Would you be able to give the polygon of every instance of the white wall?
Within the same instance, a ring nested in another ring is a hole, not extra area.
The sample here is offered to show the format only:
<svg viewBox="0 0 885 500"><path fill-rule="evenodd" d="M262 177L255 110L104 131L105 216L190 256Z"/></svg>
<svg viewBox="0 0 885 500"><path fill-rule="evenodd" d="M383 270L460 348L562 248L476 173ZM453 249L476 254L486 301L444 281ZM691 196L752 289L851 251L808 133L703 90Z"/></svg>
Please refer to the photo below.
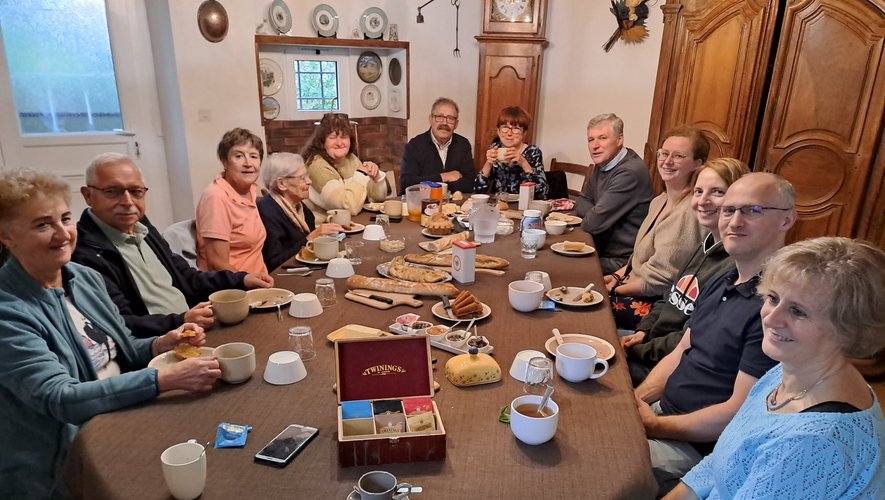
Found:
<svg viewBox="0 0 885 500"><path fill-rule="evenodd" d="M179 96L161 96L165 124L179 124L184 133L166 130L183 136L183 141L167 138L171 184L184 194L187 182L195 205L203 189L221 169L214 152L223 132L240 125L261 134L254 50L254 33L267 15L268 0L229 0L222 2L231 21L228 36L216 45L203 39L196 25L196 11L202 0L166 0L161 3L169 16L153 15L151 22L168 23L168 30L152 28L152 35L172 38L153 43L161 92L173 92L177 82ZM606 1L550 0L548 8L547 37L549 44L544 56L537 138L547 162L554 156L564 161L588 163L585 130L586 120L598 113L615 112L625 120L626 144L641 153L647 133L663 21L659 6L652 7L649 22L651 37L642 44L628 46L620 42L607 54L600 49L617 25ZM453 57L455 37L455 9L448 0L439 0L423 8L425 23L416 24L418 0L337 0L333 5L339 16L339 38L347 38L369 4L384 9L390 22L398 24L400 40L410 42L411 113L408 135L413 136L426 130L430 103L442 94L459 102L461 120L457 131L472 141L475 128L478 63L478 45L474 38L481 29L482 1L463 0L460 10L459 43L461 58ZM316 0L285 0L294 17L290 35L313 36L310 19ZM175 211L176 218L183 218L186 203L179 201Z"/></svg>

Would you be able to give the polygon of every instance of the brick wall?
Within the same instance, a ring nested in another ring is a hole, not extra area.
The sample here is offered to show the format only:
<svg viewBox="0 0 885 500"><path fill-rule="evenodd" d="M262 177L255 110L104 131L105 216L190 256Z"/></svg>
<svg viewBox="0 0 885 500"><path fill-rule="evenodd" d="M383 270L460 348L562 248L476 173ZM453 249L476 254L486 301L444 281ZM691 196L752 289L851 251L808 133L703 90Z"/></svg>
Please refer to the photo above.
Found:
<svg viewBox="0 0 885 500"><path fill-rule="evenodd" d="M401 118L383 117L353 118L358 123L357 128L360 160L378 163L382 170L388 171L399 166L407 139L407 120ZM299 153L313 134L315 120L281 121L273 120L265 123L265 134L266 152L286 152Z"/></svg>

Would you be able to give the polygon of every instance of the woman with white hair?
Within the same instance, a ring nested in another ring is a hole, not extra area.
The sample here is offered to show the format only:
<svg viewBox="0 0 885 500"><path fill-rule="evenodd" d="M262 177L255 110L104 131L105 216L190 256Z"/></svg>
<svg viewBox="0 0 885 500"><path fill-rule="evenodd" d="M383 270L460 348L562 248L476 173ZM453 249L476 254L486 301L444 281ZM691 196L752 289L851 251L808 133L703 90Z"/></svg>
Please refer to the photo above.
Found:
<svg viewBox="0 0 885 500"><path fill-rule="evenodd" d="M291 153L273 153L266 158L261 167L262 181L268 191L267 195L258 200L257 205L259 213L267 234L262 251L264 261L268 270L275 269L293 257L308 242L319 236L344 231L338 224L322 224L316 229L314 216L311 210L306 210L301 202L308 198L311 181L308 176L304 161L300 155Z"/></svg>

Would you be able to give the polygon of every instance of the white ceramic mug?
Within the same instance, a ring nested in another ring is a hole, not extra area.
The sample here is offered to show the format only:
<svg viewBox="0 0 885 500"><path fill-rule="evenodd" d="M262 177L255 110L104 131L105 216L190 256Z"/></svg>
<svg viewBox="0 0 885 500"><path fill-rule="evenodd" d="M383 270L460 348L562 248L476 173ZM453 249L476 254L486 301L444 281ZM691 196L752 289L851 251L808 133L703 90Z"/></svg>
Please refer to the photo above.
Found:
<svg viewBox="0 0 885 500"><path fill-rule="evenodd" d="M180 443L167 448L161 455L161 460L164 479L173 497L179 500L191 500L200 496L204 489L206 478L206 456L204 446L192 439L184 443Z"/></svg>
<svg viewBox="0 0 885 500"><path fill-rule="evenodd" d="M558 424L559 414L559 406L552 399L548 400L544 410L547 416L541 417L533 417L520 413L517 409L525 405L529 408L536 409L543 397L539 395L524 395L514 399L510 406L510 429L518 440L530 445L537 445L549 441L555 435Z"/></svg>
<svg viewBox="0 0 885 500"><path fill-rule="evenodd" d="M398 199L392 199L384 201L383 206L383 212L387 215L391 217L402 217L403 203Z"/></svg>
<svg viewBox="0 0 885 500"><path fill-rule="evenodd" d="M351 222L351 212L346 209L333 209L327 211L327 220L328 222L340 225L346 227L350 226Z"/></svg>
<svg viewBox="0 0 885 500"><path fill-rule="evenodd" d="M236 384L244 382L250 378L256 369L255 348L250 344L242 342L233 342L216 347L214 353L219 363L222 374L221 378L226 382Z"/></svg>
<svg viewBox="0 0 885 500"><path fill-rule="evenodd" d="M229 289L227 290L219 290L209 295L209 299L211 303L213 314L219 322L227 324L235 324L241 322L248 316L249 310L248 296L244 290Z"/></svg>
<svg viewBox="0 0 885 500"><path fill-rule="evenodd" d="M543 298L544 288L543 284L535 281L525 280L512 281L508 286L508 298L511 305L515 310L523 312L530 312L537 309Z"/></svg>
<svg viewBox="0 0 885 500"><path fill-rule="evenodd" d="M412 488L411 484L405 483L397 483L396 477L391 473L384 471L371 471L362 475L354 489L358 494L361 500L398 500L407 498ZM397 491L401 489L406 489L402 492Z"/></svg>
<svg viewBox="0 0 885 500"><path fill-rule="evenodd" d="M607 373L608 367L607 361L597 358L597 351L591 346L584 344L571 342L567 342L558 346L556 350L556 370L562 378L570 382L581 382L588 379L595 379L601 377ZM602 365L602 370L596 374L597 365Z"/></svg>
<svg viewBox="0 0 885 500"><path fill-rule="evenodd" d="M323 260L330 260L339 256L339 244L337 238L330 236L321 236L307 243L308 248L313 251L317 258Z"/></svg>

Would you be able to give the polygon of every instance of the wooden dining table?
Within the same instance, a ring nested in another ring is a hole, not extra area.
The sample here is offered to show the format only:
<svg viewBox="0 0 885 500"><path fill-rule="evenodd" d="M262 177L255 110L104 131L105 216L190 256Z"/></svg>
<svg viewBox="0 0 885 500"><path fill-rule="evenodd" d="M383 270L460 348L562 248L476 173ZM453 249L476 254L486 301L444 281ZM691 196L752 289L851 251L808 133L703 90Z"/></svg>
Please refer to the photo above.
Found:
<svg viewBox="0 0 885 500"><path fill-rule="evenodd" d="M623 350L619 346L607 298L599 305L518 312L508 303L508 284L534 269L548 272L553 286L584 286L591 282L604 291L597 254L573 257L553 253L551 244L567 240L593 242L579 227L560 236L548 235L546 245L530 260L521 257L518 232L497 236L495 242L481 244L477 252L505 258L511 263L502 277L477 273L475 283L455 285L470 291L491 308L490 317L477 322L478 331L494 346L493 356L502 369L502 380L491 384L457 388L446 379L444 365L454 354L434 348L433 378L441 386L434 396L447 433L447 457L439 461L344 467L338 465L335 346L325 336L344 325L355 324L386 330L398 315L413 312L436 324L448 324L430 313L438 298L424 295L422 307L400 306L383 311L345 299L345 279L334 279L338 302L316 317L301 319L290 316L284 306L282 322L274 310L253 312L238 325L214 327L206 332L209 347L242 340L256 349L257 369L249 381L234 385L221 382L208 394L168 393L146 404L96 417L82 427L70 449L64 480L76 498L168 498L159 456L170 445L196 438L201 443L214 442L219 423L251 425L246 445L239 448L207 448L207 479L202 498L346 498L361 475L371 470L387 470L400 480L424 488L411 498L654 498L656 492L644 430L636 408ZM529 348L544 352L554 326L562 332L593 335L612 343L615 353L606 376L574 384L555 376L553 397L560 409L558 428L553 440L535 447L521 443L499 419L501 409L524 392L523 383L507 374L517 352ZM262 376L270 354L289 349L288 329L299 324L311 327L317 356L305 362L308 377L292 385L270 385ZM278 469L253 462L254 455L288 424L315 426L320 434L286 468ZM390 225L393 236L405 236L406 250L397 254L381 252L377 241L365 241L361 264L355 265L355 273L377 277L376 266L404 253L422 253L417 242L428 241L418 224L404 220ZM317 278L326 277L320 269L305 277L274 274L275 286L298 293L313 292ZM368 225L371 213L363 212L353 220ZM361 232L347 238L362 239Z"/></svg>

